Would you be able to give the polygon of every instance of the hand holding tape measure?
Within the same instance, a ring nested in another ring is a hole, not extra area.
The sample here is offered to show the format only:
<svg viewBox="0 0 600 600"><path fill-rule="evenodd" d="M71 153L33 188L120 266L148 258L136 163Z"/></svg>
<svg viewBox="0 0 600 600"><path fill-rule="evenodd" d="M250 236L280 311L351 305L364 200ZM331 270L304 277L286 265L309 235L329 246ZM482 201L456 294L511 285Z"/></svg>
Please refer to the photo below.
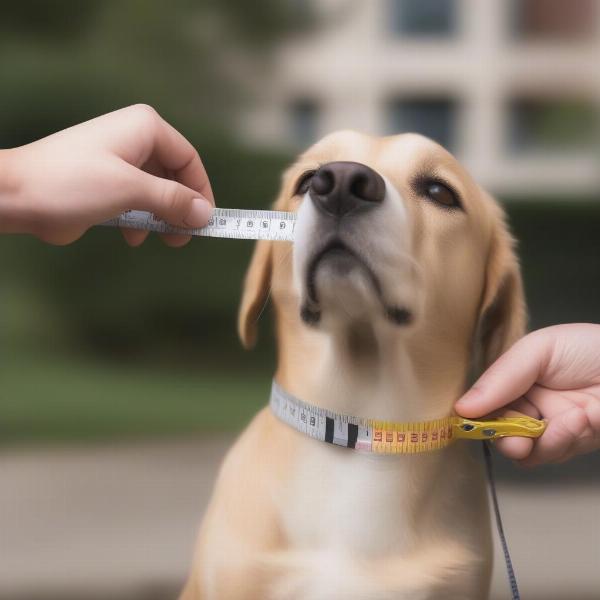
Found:
<svg viewBox="0 0 600 600"><path fill-rule="evenodd" d="M587 323L557 325L532 332L517 342L484 373L471 389L454 406L461 416L475 419L484 415L500 411L507 416L514 416L517 411L537 419L545 418L547 425L544 435L536 441L522 437L512 437L498 440L497 447L502 453L528 467L549 463L562 463L575 456L600 450L600 330L600 325Z"/></svg>
<svg viewBox="0 0 600 600"><path fill-rule="evenodd" d="M25 146L0 151L0 233L27 233L53 244L68 244L82 236L86 230L129 209L150 211L182 228L200 227L206 224L214 205L209 179L198 154L190 142L148 106L136 105L107 114L59 132ZM130 245L138 245L149 235L147 231L125 229L122 234ZM178 246L190 240L190 235L167 234L162 237L168 245Z"/></svg>

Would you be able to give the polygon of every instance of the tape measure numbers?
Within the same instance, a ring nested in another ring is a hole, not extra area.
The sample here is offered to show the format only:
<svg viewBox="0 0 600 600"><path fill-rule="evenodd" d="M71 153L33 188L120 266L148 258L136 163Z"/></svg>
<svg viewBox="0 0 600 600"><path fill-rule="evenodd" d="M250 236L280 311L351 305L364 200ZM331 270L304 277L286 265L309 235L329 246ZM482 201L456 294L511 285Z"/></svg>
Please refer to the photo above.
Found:
<svg viewBox="0 0 600 600"><path fill-rule="evenodd" d="M456 416L452 416L435 420L410 423L398 423L362 418L336 413L307 403L291 395L273 381L270 402L271 411L281 420L297 430L309 436L328 443L379 454L411 454L430 451L446 447L456 439L491 440L507 436L538 437L542 434L546 426L545 422L527 416L478 420L471 420Z"/></svg>
<svg viewBox="0 0 600 600"><path fill-rule="evenodd" d="M149 212L133 210L127 211L116 218L101 223L100 225L137 229L170 234L182 234L203 237L214 237L218 238L287 241L293 241L296 218L296 213L280 211L215 208L213 214L205 227L188 229L173 226Z"/></svg>

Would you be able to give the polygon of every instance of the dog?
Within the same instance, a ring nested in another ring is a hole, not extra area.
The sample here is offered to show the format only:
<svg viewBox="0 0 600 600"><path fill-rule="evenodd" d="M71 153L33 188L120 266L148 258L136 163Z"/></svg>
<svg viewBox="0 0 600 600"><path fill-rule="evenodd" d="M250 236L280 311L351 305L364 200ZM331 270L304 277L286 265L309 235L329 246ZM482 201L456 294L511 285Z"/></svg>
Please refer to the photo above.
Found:
<svg viewBox="0 0 600 600"><path fill-rule="evenodd" d="M295 243L258 241L246 276L239 314L239 335L248 349L257 341L257 320L270 295L274 309L277 343L276 382L288 393L315 406L358 417L404 422L425 421L451 415L454 401L464 392L469 376L492 362L524 333L526 314L522 283L513 241L500 206L478 186L451 154L430 139L412 133L376 138L349 130L328 135L309 149L286 171L274 209L297 212ZM491 536L484 473L463 441L439 450L411 455L380 456L342 448L310 438L282 422L267 407L260 411L226 456L202 524L191 573L181 596L182 600L342 599L481 600L488 597L492 558Z"/></svg>

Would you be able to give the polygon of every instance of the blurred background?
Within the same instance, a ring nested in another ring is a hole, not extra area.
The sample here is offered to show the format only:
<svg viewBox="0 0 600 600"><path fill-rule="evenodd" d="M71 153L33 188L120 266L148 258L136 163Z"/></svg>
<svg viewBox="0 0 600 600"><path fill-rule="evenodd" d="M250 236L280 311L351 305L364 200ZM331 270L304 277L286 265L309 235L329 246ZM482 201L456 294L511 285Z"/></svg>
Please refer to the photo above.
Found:
<svg viewBox="0 0 600 600"><path fill-rule="evenodd" d="M137 102L149 103L190 139L203 157L220 207L266 208L274 200L282 170L300 149L334 129L353 128L379 135L418 130L445 145L503 202L518 242L533 328L569 321L600 321L600 67L600 0L295 0L172 0L169 4L155 0L24 0L3 2L0 20L0 149L24 144L86 119ZM266 400L275 359L267 318L258 349L243 353L236 338L235 320L241 282L252 248L251 242L199 239L182 249L170 249L152 237L139 249L127 248L117 231L97 229L69 247L51 247L29 237L0 237L0 597L9 599L94 598L174 598L186 572L197 527L220 458L237 432ZM586 600L600 597L600 464L598 453L571 463L524 472L499 459L500 492L517 569L529 598ZM495 569L494 598L507 598L503 572Z"/></svg>

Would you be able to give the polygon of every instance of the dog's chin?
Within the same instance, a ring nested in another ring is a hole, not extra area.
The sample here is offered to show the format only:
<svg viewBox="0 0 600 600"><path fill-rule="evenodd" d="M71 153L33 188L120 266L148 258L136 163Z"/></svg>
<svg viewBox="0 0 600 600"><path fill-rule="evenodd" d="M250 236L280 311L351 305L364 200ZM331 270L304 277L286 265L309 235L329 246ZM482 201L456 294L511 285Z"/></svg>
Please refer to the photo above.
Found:
<svg viewBox="0 0 600 600"><path fill-rule="evenodd" d="M333 252L324 259L315 273L314 284L318 294L319 304L323 314L345 320L355 321L365 319L381 310L381 305L374 278L365 267L348 254Z"/></svg>
<svg viewBox="0 0 600 600"><path fill-rule="evenodd" d="M382 292L379 280L360 258L342 248L335 248L324 254L308 274L306 285L307 293L301 309L301 318L308 326L326 323L335 324L351 324L361 322L373 322L379 318L396 325L407 325L411 320L411 311L399 306L386 306L382 298Z"/></svg>

